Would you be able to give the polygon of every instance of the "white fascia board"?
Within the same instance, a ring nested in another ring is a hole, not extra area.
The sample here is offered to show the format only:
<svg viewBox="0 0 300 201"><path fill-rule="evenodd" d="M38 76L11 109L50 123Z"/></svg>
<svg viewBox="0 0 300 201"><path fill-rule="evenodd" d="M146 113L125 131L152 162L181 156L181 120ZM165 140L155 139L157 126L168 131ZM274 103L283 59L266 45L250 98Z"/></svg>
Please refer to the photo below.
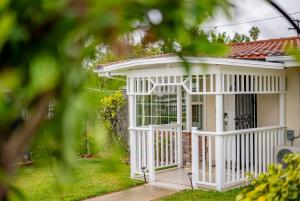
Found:
<svg viewBox="0 0 300 201"><path fill-rule="evenodd" d="M275 62L282 62L287 61L294 60L294 58L290 56L268 56L267 58L266 56L266 61Z"/></svg>
<svg viewBox="0 0 300 201"><path fill-rule="evenodd" d="M296 61L294 57L290 56L268 56L270 57L266 57L266 61L275 62L279 62L284 64L284 67L300 67L300 62Z"/></svg>
<svg viewBox="0 0 300 201"><path fill-rule="evenodd" d="M279 69L283 69L284 65L280 63L260 61L250 60L234 59L222 58L200 57L184 57L188 62L192 64L208 64L228 66L251 67L258 68ZM171 56L167 57L145 58L131 60L117 63L105 66L101 68L95 70L95 72L101 73L112 72L116 72L120 71L121 72L128 69L139 68L143 68L143 66L147 66L148 69L150 65L167 64L176 63L180 63L183 61L179 57L175 56Z"/></svg>

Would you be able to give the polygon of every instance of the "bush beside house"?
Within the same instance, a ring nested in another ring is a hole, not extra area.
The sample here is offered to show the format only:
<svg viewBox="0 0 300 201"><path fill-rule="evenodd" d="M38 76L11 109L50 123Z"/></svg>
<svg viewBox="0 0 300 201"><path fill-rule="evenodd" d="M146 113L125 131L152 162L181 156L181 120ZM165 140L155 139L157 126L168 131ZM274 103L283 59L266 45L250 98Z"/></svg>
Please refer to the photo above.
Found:
<svg viewBox="0 0 300 201"><path fill-rule="evenodd" d="M255 179L253 179L252 184L244 190L241 194L237 196L237 201L252 201L256 200L261 201L292 201L300 200L300 154L292 154L285 157L284 161L287 165L284 170L283 165L275 165L273 164L269 166L268 172L261 174Z"/></svg>

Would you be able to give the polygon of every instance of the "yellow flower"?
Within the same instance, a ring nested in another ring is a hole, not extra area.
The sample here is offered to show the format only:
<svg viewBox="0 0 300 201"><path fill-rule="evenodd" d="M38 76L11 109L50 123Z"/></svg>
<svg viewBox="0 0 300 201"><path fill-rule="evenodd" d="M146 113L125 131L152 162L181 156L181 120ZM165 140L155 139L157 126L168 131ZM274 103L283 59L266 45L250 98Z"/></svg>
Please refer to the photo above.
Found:
<svg viewBox="0 0 300 201"><path fill-rule="evenodd" d="M260 196L258 199L258 201L266 201L266 198L264 196Z"/></svg>

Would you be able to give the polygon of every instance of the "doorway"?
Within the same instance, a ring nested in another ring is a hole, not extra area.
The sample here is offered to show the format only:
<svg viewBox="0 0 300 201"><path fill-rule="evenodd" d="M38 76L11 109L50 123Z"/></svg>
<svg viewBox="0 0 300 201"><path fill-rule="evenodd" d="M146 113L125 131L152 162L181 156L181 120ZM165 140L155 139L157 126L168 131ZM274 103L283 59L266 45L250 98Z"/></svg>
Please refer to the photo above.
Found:
<svg viewBox="0 0 300 201"><path fill-rule="evenodd" d="M238 94L236 95L235 96L235 128L236 130L243 129L256 128L257 126L257 106L256 104L257 98L256 94Z"/></svg>

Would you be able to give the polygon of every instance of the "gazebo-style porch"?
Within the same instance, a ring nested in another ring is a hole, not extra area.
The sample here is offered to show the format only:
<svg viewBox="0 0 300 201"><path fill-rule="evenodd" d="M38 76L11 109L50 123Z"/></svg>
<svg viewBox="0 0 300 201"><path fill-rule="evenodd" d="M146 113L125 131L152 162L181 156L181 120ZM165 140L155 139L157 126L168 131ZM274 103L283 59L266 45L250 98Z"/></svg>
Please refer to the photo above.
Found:
<svg viewBox="0 0 300 201"><path fill-rule="evenodd" d="M140 72L127 76L127 91L129 98L129 105L131 169L131 177L142 175L144 170L150 182L156 181L156 173L163 169L174 167L183 167L183 135L191 135L191 167L193 186L213 188L220 190L242 184L246 181L246 173L251 172L256 175L267 170L267 165L274 162L274 146L284 144L285 121L285 97L284 74L281 69L271 68L263 68L231 67L210 66L204 68L192 68L190 74L180 74L175 70L169 75L158 75L165 72L157 70L149 74ZM273 116L272 111L276 111Z"/></svg>
<svg viewBox="0 0 300 201"><path fill-rule="evenodd" d="M246 180L246 172L252 172L255 176L266 171L269 164L274 162L274 146L285 144L285 72L282 64L258 61L220 58L187 57L186 59L190 65L189 72L185 71L179 58L172 56L166 57L137 59L114 64L102 68L98 71L103 76L125 75L127 79L127 89L129 109L130 152L131 168L131 178L141 177L145 171L149 182L154 182L160 180L161 172L169 168L180 168L185 167L190 168L192 175L192 182L194 187L206 187L221 190L243 184ZM175 173L173 180L179 180Z"/></svg>

